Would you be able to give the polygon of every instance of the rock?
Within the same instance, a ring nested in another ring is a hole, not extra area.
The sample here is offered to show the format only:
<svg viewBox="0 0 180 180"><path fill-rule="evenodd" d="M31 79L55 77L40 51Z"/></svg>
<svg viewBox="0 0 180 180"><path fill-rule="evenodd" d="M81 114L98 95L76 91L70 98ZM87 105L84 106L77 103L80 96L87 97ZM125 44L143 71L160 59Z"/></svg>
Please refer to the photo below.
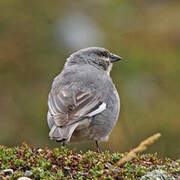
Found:
<svg viewBox="0 0 180 180"><path fill-rule="evenodd" d="M165 171L161 170L155 170L151 172L149 172L143 176L142 176L140 180L176 180L173 176L169 174Z"/></svg>
<svg viewBox="0 0 180 180"><path fill-rule="evenodd" d="M6 176L10 175L14 173L13 169L6 169L1 171L5 174L3 175Z"/></svg>
<svg viewBox="0 0 180 180"><path fill-rule="evenodd" d="M25 170L24 176L29 177L33 178L32 177L34 176L32 172L27 170L26 172Z"/></svg>
<svg viewBox="0 0 180 180"><path fill-rule="evenodd" d="M33 180L31 178L25 177L21 177L16 180Z"/></svg>

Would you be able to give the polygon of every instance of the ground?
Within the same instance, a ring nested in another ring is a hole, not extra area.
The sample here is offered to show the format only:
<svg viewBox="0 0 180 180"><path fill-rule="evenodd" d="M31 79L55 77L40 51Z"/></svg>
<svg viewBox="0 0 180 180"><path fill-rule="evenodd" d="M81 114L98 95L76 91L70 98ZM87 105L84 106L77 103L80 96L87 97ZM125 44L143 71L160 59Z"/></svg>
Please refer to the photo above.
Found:
<svg viewBox="0 0 180 180"><path fill-rule="evenodd" d="M139 155L131 160L122 164L118 165L119 160L124 156L124 154L116 153L111 153L107 151L101 154L91 151L85 153L79 152L81 153L74 152L66 147L62 147L53 149L46 148L42 149L24 143L20 146L11 148L0 145L0 179L6 175L3 170L12 169L14 173L9 173L5 178L12 179L17 179L23 176L27 176L32 179L53 179L105 179L109 180L114 179L139 179L143 176L148 172L155 170L164 170L170 175L176 178L180 176L180 161L178 160L167 158L159 158L157 154L145 154Z"/></svg>

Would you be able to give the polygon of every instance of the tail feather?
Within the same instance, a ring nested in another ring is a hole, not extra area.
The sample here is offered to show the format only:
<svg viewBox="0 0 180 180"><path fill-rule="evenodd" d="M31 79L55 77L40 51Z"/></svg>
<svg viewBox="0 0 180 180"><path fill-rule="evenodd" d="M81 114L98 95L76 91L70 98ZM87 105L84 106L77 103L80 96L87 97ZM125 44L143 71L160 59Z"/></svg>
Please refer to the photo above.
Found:
<svg viewBox="0 0 180 180"><path fill-rule="evenodd" d="M50 131L49 135L51 139L55 139L57 141L62 141L69 142L72 135L75 129L79 124L79 122L69 125L61 127L60 127L55 124L53 126Z"/></svg>

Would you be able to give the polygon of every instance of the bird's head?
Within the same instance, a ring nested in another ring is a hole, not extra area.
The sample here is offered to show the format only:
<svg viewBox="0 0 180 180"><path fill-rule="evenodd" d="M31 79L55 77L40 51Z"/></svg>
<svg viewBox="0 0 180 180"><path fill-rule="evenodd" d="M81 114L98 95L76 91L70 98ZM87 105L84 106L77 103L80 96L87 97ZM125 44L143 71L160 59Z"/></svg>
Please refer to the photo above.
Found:
<svg viewBox="0 0 180 180"><path fill-rule="evenodd" d="M88 48L82 49L74 53L68 58L66 63L65 66L77 64L80 65L89 64L94 66L99 69L103 70L109 74L111 70L112 66L112 62L113 63L117 61L122 60L122 58L121 57L111 53L107 50L103 48L97 47L90 47Z"/></svg>

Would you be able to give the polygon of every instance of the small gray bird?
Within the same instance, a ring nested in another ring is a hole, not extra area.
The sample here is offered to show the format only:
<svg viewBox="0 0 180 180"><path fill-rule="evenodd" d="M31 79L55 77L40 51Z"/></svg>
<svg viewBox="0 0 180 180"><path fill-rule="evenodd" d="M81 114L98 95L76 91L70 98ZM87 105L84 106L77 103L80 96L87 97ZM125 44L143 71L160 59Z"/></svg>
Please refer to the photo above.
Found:
<svg viewBox="0 0 180 180"><path fill-rule="evenodd" d="M89 48L82 49L72 54L67 60L61 73L54 79L51 90L48 97L48 104L49 110L47 116L47 120L50 131L49 135L51 139L55 139L57 142L66 143L70 141L73 142L79 142L91 140L95 141L99 152L101 152L98 142L101 141L107 141L110 134L117 121L120 109L120 100L116 89L110 76L110 73L113 63L122 59L118 56L111 53L107 49L96 47L91 47Z"/></svg>

